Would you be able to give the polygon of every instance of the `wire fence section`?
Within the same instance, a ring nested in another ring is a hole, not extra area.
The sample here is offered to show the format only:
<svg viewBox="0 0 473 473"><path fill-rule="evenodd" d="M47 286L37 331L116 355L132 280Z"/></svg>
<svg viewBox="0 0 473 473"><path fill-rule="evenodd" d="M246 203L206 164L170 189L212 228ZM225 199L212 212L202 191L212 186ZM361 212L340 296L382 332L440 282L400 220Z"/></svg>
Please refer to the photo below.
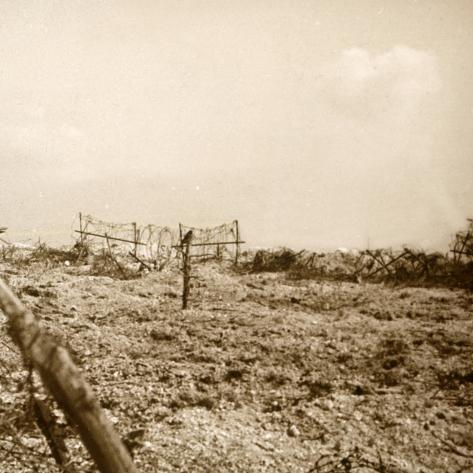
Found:
<svg viewBox="0 0 473 473"><path fill-rule="evenodd" d="M191 257L196 258L205 258L232 259L237 261L239 256L240 244L244 243L240 239L240 233L238 221L236 220L232 222L209 228L198 228L179 224L179 237L181 244L188 234L192 231Z"/></svg>
<svg viewBox="0 0 473 473"><path fill-rule="evenodd" d="M151 260L170 259L173 250L173 246L177 244L178 240L178 235L177 231L165 226L159 226L151 224L143 225L139 225L135 222L125 223L116 223L106 222L89 215L79 214L79 230L75 230L79 235L79 240L81 244L86 245L91 253L97 253L108 250L116 254L127 254L131 253L140 258Z"/></svg>

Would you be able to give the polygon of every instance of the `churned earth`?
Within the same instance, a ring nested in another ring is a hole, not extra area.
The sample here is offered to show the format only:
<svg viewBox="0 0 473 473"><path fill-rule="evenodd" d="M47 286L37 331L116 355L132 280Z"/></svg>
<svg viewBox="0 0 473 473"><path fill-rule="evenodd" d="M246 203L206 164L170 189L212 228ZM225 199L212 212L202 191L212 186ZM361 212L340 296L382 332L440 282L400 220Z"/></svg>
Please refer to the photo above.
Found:
<svg viewBox="0 0 473 473"><path fill-rule="evenodd" d="M0 273L51 334L67 347L95 390L100 402L129 446L140 472L334 472L338 471L421 472L473 472L473 293L460 289L392 287L379 284L336 282L298 279L282 273L250 273L210 261L194 266L189 310L181 310L181 275L178 268L168 268L126 281L91 275L89 266L60 266L48 269L43 265L21 267L0 262ZM0 315L3 326L0 336L0 472L56 471L45 441L32 419L28 399L32 390L47 400L37 378L30 381L6 329L6 317ZM72 427L63 428L76 471L95 472Z"/></svg>

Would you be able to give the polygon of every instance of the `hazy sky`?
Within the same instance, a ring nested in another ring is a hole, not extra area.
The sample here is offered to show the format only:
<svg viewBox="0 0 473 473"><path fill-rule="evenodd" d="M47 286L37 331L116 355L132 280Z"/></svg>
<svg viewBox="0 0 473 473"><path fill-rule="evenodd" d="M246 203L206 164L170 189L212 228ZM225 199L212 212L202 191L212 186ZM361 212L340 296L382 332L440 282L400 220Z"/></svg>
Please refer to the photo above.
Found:
<svg viewBox="0 0 473 473"><path fill-rule="evenodd" d="M396 246L407 243L428 248L445 248L452 233L465 226L465 217L473 217L473 0L266 0L201 1L167 0L0 0L0 226L8 226L11 240L42 239L53 243L70 241L71 225L78 211L116 222L135 221L163 225L211 226L239 218L243 236L251 246L288 245L296 248L365 247L369 237L371 246Z"/></svg>

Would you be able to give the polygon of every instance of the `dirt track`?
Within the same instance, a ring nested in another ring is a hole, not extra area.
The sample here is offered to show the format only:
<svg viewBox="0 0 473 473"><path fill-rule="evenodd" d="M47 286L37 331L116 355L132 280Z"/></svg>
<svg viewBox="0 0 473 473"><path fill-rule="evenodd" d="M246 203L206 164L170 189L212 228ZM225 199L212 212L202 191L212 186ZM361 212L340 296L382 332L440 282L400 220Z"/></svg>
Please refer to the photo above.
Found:
<svg viewBox="0 0 473 473"><path fill-rule="evenodd" d="M380 285L293 280L277 273L243 274L210 262L196 267L189 311L180 311L180 274L173 269L134 280L122 281L87 275L87 267L46 269L2 267L11 285L51 332L69 348L120 431L130 442L140 472L295 472L324 471L447 472L473 471L473 366L473 294L461 290L413 288L391 288ZM0 471L55 471L34 453L47 449L39 431L25 418L26 374L19 365L18 355L5 345L12 346L4 327L0 337L2 351L0 405ZM79 471L90 471L74 433L68 428L69 442ZM352 470L336 469L327 462L342 459L351 453ZM16 456L3 450L15 444ZM353 469L365 460L368 467L358 470ZM326 454L316 470L315 462Z"/></svg>

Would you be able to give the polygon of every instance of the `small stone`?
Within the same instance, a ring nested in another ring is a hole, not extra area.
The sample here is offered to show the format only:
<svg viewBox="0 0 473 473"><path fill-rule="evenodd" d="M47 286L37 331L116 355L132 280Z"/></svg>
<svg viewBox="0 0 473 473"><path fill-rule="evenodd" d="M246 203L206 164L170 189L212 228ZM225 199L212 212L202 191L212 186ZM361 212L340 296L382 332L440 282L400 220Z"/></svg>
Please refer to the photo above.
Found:
<svg viewBox="0 0 473 473"><path fill-rule="evenodd" d="M39 297L41 294L39 290L36 287L32 286L27 286L23 288L21 292L33 297Z"/></svg>
<svg viewBox="0 0 473 473"><path fill-rule="evenodd" d="M300 431L299 430L295 425L291 425L288 429L287 432L288 436L293 437L297 437L300 435Z"/></svg>
<svg viewBox="0 0 473 473"><path fill-rule="evenodd" d="M154 448L152 442L148 441L144 441L142 444L143 451L144 450L153 450Z"/></svg>
<svg viewBox="0 0 473 473"><path fill-rule="evenodd" d="M328 411L329 411L333 410L334 406L334 402L328 399L326 400L323 401L325 402L321 402L320 407L325 410Z"/></svg>

